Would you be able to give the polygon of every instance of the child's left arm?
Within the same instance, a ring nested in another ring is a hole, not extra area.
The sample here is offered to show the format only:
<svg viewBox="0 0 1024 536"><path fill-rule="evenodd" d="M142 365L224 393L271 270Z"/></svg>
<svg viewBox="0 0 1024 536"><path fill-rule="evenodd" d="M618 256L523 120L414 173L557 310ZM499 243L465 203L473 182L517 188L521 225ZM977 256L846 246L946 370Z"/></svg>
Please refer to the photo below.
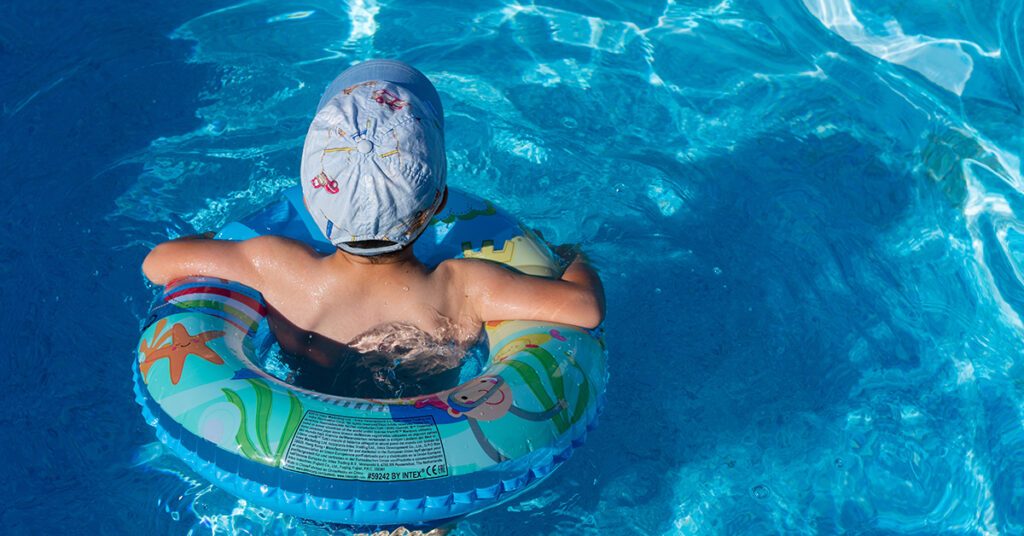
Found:
<svg viewBox="0 0 1024 536"><path fill-rule="evenodd" d="M215 240L196 237L189 237L161 243L148 254L142 265L143 272L150 281L159 285L165 285L171 281L188 276L208 276L233 280L254 288L260 288L265 270L269 250L275 247L276 237L260 237L243 241L229 241Z"/></svg>

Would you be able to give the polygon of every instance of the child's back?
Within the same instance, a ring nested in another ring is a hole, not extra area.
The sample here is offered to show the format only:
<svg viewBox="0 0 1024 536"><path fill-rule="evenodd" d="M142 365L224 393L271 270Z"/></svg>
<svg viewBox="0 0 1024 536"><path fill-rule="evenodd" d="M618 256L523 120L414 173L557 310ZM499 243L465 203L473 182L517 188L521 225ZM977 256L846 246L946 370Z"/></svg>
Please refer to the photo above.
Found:
<svg viewBox="0 0 1024 536"><path fill-rule="evenodd" d="M285 238L269 236L241 242L202 240L179 240L161 244L148 256L143 269L151 280L161 285L184 275L212 275L234 280L260 290L270 307L270 324L285 351L320 357L335 342L367 350L364 334L379 333L387 326L412 326L433 338L465 346L473 342L480 333L482 322L509 319L550 321L592 327L600 322L603 312L599 280L580 257L571 264L560 281L519 274L497 264L479 260L448 260L431 270L416 259L409 247L383 262L339 251L326 257L305 245Z"/></svg>

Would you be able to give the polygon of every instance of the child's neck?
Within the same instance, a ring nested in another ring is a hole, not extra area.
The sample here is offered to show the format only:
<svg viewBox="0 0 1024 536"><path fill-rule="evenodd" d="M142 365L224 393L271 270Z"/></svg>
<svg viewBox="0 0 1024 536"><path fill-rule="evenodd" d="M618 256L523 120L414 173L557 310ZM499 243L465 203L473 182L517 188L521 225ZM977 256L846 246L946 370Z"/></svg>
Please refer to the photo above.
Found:
<svg viewBox="0 0 1024 536"><path fill-rule="evenodd" d="M351 265L359 267L381 267L398 268L413 265L422 265L412 252L412 247L408 247L396 255L393 255L380 259L352 254L340 249L333 255L338 261Z"/></svg>

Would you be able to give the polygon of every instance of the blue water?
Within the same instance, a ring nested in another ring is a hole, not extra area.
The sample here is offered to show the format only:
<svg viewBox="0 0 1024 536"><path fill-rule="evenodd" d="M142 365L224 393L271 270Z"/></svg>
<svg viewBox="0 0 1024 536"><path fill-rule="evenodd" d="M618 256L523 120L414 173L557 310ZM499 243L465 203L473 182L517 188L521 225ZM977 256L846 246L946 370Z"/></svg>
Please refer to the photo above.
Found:
<svg viewBox="0 0 1024 536"><path fill-rule="evenodd" d="M725 0L438 2L351 0L347 2L15 2L0 4L0 276L0 364L0 533L321 534L330 529L249 506L203 482L161 449L132 399L129 374L139 325L152 293L138 268L150 246L167 236L215 228L260 206L296 180L302 139L322 87L351 61L394 56L414 63L435 81L446 104L451 184L493 199L557 241L583 242L607 285L611 382L602 423L566 466L521 499L461 521L455 534L1024 534L1024 334L1024 181L1019 158L1024 150L1024 9L1017 0L740 2Z"/></svg>
<svg viewBox="0 0 1024 536"><path fill-rule="evenodd" d="M279 380L298 387L336 396L377 399L419 397L454 388L479 376L487 366L490 357L488 340L484 332L479 339L467 348L457 347L453 341L440 344L417 337L404 340L424 342L414 353L402 352L394 354L347 352L334 354L337 361L330 367L318 366L307 359L285 352L275 343L267 351L257 355L253 362L256 366ZM392 337L399 337L403 333L391 331Z"/></svg>

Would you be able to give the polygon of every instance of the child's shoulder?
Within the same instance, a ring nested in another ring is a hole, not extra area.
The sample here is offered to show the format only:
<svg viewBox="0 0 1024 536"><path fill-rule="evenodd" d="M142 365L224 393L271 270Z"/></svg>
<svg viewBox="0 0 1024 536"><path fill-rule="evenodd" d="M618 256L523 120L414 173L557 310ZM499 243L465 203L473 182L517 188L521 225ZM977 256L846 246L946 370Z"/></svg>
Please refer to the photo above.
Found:
<svg viewBox="0 0 1024 536"><path fill-rule="evenodd" d="M445 271L456 273L462 273L485 272L495 270L504 270L503 266L499 263L487 260L481 259L455 258L457 259L448 259L443 261L437 266L436 270Z"/></svg>
<svg viewBox="0 0 1024 536"><path fill-rule="evenodd" d="M298 252L300 251L304 252L315 253L315 251L312 247L305 243L288 237L276 235L261 235L244 241L252 248L258 250Z"/></svg>
<svg viewBox="0 0 1024 536"><path fill-rule="evenodd" d="M462 287L468 287L483 288L498 283L498 279L511 276L515 273L500 263L481 259L470 259L461 258L444 260L435 268L435 273Z"/></svg>
<svg viewBox="0 0 1024 536"><path fill-rule="evenodd" d="M254 259L281 259L292 262L300 262L322 258L323 256L306 243L283 236L271 235L264 235L249 239L244 242L247 253Z"/></svg>
<svg viewBox="0 0 1024 536"><path fill-rule="evenodd" d="M535 276L520 272L501 263L479 259L460 259L443 262L437 269L449 276L450 289L456 292L455 297L467 301L474 317L482 321L516 319L563 323L591 328L598 325L603 317L603 294L596 273L578 256L560 278Z"/></svg>

